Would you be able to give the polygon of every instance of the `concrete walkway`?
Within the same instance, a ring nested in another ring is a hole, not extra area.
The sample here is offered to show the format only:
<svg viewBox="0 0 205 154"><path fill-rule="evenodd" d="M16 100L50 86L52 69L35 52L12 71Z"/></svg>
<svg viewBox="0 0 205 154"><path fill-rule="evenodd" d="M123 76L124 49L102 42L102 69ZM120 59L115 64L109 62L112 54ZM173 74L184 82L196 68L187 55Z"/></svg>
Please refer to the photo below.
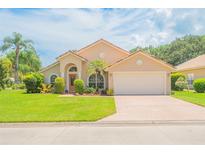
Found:
<svg viewBox="0 0 205 154"><path fill-rule="evenodd" d="M178 121L205 121L205 107L203 107L196 105L177 99L170 96L115 96L116 105L117 109L117 113L101 120L99 121L104 122L110 122L141 121Z"/></svg>
<svg viewBox="0 0 205 154"><path fill-rule="evenodd" d="M84 126L80 127L76 126L50 127L32 127L4 128L0 128L0 144L205 144L205 125L200 124L198 125L139 125L120 127L110 127L88 126Z"/></svg>

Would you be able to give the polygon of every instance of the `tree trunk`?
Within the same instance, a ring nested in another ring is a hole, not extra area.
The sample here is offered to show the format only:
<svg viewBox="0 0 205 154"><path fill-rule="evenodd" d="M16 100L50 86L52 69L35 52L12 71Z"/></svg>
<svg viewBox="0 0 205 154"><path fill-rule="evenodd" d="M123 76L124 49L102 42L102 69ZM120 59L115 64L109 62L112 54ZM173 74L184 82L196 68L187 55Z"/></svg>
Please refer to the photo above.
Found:
<svg viewBox="0 0 205 154"><path fill-rule="evenodd" d="M19 62L19 47L17 47L15 53L16 53L15 62L15 66L14 73L15 83L18 84L19 82L18 68Z"/></svg>

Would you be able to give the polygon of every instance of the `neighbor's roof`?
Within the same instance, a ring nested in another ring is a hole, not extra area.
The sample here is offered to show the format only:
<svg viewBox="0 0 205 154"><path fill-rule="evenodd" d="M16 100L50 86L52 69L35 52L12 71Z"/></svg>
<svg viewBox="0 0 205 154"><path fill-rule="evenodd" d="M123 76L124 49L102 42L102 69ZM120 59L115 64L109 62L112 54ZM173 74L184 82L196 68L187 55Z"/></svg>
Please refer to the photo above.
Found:
<svg viewBox="0 0 205 154"><path fill-rule="evenodd" d="M177 70L180 70L178 71L183 70L196 69L205 67L205 54L203 55L201 55L188 61L181 64L177 66L176 65Z"/></svg>

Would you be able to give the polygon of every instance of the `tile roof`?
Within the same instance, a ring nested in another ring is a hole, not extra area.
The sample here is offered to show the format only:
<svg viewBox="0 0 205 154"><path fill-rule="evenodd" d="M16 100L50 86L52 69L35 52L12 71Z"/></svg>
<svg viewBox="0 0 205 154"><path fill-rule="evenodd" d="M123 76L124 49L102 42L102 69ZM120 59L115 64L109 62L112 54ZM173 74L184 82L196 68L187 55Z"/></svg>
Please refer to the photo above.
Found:
<svg viewBox="0 0 205 154"><path fill-rule="evenodd" d="M195 69L203 67L205 67L205 54L203 55L201 55L188 61L181 64L177 66L176 65L177 70L182 70Z"/></svg>

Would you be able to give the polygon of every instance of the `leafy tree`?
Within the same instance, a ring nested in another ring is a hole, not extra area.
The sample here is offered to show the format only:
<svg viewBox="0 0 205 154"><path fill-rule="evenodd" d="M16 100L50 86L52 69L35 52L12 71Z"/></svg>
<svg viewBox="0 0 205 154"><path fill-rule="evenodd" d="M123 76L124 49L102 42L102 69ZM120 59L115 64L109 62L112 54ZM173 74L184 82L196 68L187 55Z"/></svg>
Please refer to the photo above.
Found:
<svg viewBox="0 0 205 154"><path fill-rule="evenodd" d="M0 89L4 89L5 87L5 83L7 78L8 78L11 71L11 67L12 65L10 60L6 58L0 58Z"/></svg>
<svg viewBox="0 0 205 154"><path fill-rule="evenodd" d="M158 46L158 47L149 46L141 49L144 50L144 51L149 53L154 56L163 60L173 65L177 65L187 61L200 55L205 54L205 35L200 36L194 35L186 35L186 36L179 38L175 38L177 39L168 44ZM139 47L136 48L131 50L132 51L136 51L134 50L141 48Z"/></svg>
<svg viewBox="0 0 205 154"><path fill-rule="evenodd" d="M14 71L15 83L19 83L19 77L18 73L19 67L19 57L20 53L22 50L27 51L29 50L27 49L33 49L34 51L33 42L30 40L25 40L21 34L19 33L14 32L12 35L12 37L5 37L3 41L3 45L0 47L0 51L5 52L11 49L14 49L15 51L15 66Z"/></svg>
<svg viewBox="0 0 205 154"><path fill-rule="evenodd" d="M21 74L24 75L30 72L35 72L39 71L41 66L41 62L39 57L35 51L36 50L30 50L26 51L22 51L19 56L19 69L18 71L20 77ZM9 58L12 62L13 65L12 66L14 70L15 66L15 53L16 52L12 51L6 54L7 58Z"/></svg>
<svg viewBox="0 0 205 154"><path fill-rule="evenodd" d="M89 75L94 74L99 74L97 73L102 74L104 69L107 65L108 64L104 61L100 59L96 59L98 60L91 61L88 66L88 71Z"/></svg>

